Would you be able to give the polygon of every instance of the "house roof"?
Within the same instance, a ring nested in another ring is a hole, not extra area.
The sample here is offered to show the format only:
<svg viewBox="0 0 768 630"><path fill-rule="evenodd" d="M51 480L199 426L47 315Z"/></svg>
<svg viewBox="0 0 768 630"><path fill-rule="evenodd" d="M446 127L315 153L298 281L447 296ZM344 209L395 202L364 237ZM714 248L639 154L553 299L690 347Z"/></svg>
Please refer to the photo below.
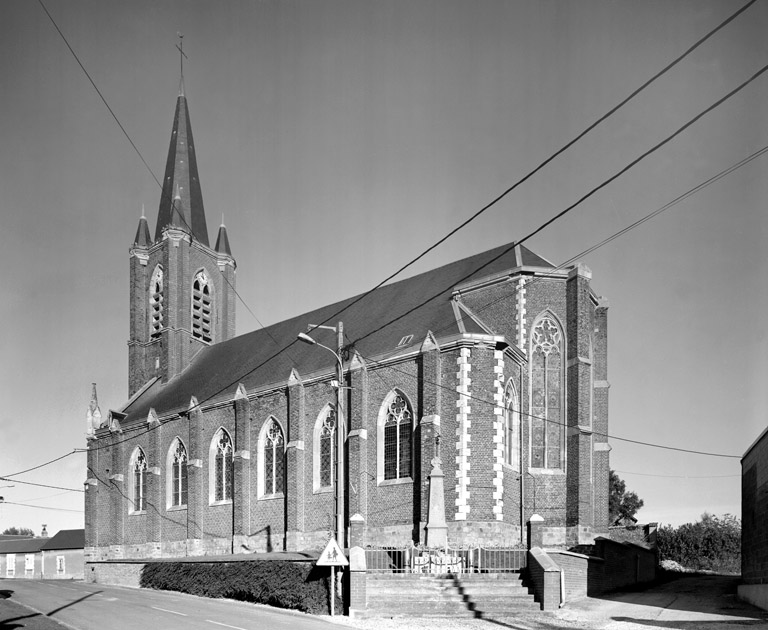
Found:
<svg viewBox="0 0 768 630"><path fill-rule="evenodd" d="M192 395L201 404L233 399L239 382L249 391L264 389L286 382L293 368L302 378L329 373L335 364L335 357L322 349L296 342L297 333L306 331L309 324L334 324L343 320L345 339L363 359L393 356L404 351L407 346L418 348L430 330L438 340L456 336L464 333L489 334L480 324L466 315L458 322L451 303L453 287L524 267L552 269L553 265L522 246L505 245L384 286L357 302L358 296L320 308L255 331L203 348L184 371L166 383L157 380L132 399L121 411L128 416L120 421L125 424L146 420L151 408L160 416L187 411ZM332 332L319 330L312 335L321 343L335 348L335 339ZM413 339L400 345L408 335Z"/></svg>
<svg viewBox="0 0 768 630"><path fill-rule="evenodd" d="M85 545L84 529L74 529L70 530L61 530L54 536L48 540L49 541L40 548L43 550L54 550L77 549L83 549Z"/></svg>
<svg viewBox="0 0 768 630"><path fill-rule="evenodd" d="M11 540L0 540L0 554L15 553L34 553L40 551L41 549L50 539L46 537L47 538L30 538Z"/></svg>

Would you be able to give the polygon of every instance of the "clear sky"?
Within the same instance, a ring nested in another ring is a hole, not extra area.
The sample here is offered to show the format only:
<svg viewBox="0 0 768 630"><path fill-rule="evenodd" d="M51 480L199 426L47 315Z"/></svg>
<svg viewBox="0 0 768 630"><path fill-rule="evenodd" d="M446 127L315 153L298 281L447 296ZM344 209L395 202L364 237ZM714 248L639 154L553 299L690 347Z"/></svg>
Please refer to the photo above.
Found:
<svg viewBox="0 0 768 630"><path fill-rule="evenodd" d="M238 333L365 291L500 194L745 3L724 0L632 1L309 0L276 2L45 0L47 8L158 179L165 165L179 80L178 32L184 33L185 83L211 240L223 214L238 267L238 291L256 318L239 304ZM85 446L85 415L94 381L103 415L127 399L128 251L144 206L153 233L161 191L37 2L5 0L0 5L0 324L0 476L15 473ZM768 424L767 248L768 156L761 157L581 260L593 270L593 289L609 299L610 434L614 437L740 457ZM760 0L674 69L513 193L406 272L422 271L520 238L628 164L768 63L768 2ZM555 263L564 262L768 144L768 73L525 245ZM682 453L612 439L611 465L646 502L639 519L677 525L709 513L740 513L740 460ZM0 527L48 525L49 532L83 526L81 493L0 481ZM79 489L86 477L83 453L17 477L21 481Z"/></svg>

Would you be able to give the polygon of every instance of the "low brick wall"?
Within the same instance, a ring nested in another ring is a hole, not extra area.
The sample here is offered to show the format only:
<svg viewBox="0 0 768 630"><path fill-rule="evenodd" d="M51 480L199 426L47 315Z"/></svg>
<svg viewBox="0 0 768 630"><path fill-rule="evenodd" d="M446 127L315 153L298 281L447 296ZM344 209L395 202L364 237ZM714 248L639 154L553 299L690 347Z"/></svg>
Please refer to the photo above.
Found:
<svg viewBox="0 0 768 630"><path fill-rule="evenodd" d="M563 570L565 601L572 601L586 597L598 595L605 592L604 582L605 578L605 562L602 558L564 551L555 550L547 552L556 565Z"/></svg>
<svg viewBox="0 0 768 630"><path fill-rule="evenodd" d="M560 568L545 551L535 546L528 553L528 560L527 575L534 592L535 599L540 605L542 610L548 611L557 610L561 603L561 573Z"/></svg>

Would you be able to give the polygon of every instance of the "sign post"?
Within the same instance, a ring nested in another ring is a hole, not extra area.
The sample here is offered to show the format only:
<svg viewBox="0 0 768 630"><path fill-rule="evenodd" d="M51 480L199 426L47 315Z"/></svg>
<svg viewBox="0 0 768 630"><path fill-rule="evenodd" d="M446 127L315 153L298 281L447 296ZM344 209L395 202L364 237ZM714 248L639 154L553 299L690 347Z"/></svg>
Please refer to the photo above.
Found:
<svg viewBox="0 0 768 630"><path fill-rule="evenodd" d="M330 589L331 599L331 616L335 616L335 567L341 567L348 566L349 562L335 538L330 538L315 566L330 566L331 570L331 585Z"/></svg>

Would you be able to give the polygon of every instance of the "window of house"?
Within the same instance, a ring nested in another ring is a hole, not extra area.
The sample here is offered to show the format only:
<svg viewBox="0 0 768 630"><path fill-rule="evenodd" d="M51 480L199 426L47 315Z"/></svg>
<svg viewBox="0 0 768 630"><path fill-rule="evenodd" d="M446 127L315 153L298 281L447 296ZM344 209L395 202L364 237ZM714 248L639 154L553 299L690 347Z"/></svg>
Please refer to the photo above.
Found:
<svg viewBox="0 0 768 630"><path fill-rule="evenodd" d="M10 554L6 554L6 577L15 577L15 572L16 554L8 553Z"/></svg>
<svg viewBox="0 0 768 630"><path fill-rule="evenodd" d="M131 496L133 512L142 512L146 510L147 471L148 467L146 457L143 450L138 447L134 451L131 460L132 496Z"/></svg>
<svg viewBox="0 0 768 630"><path fill-rule="evenodd" d="M56 569L57 575L61 575L65 574L65 556L61 555L56 556Z"/></svg>
<svg viewBox="0 0 768 630"><path fill-rule="evenodd" d="M413 415L410 405L404 395L395 391L386 399L380 414L378 436L383 448L380 452L380 468L383 468L383 476L378 476L384 480L408 479L412 478L412 453Z"/></svg>
<svg viewBox="0 0 768 630"><path fill-rule="evenodd" d="M274 418L270 418L264 428L261 442L263 487L261 491L261 495L276 495L284 492L284 447L285 443L283 432L279 424Z"/></svg>
<svg viewBox="0 0 768 630"><path fill-rule="evenodd" d="M205 270L201 270L194 277L192 289L192 333L194 337L207 342L212 342L212 307L211 282Z"/></svg>
<svg viewBox="0 0 768 630"><path fill-rule="evenodd" d="M164 299L163 294L163 270L162 266L158 265L153 272L150 284L150 294L149 298L150 308L150 337L155 338L159 337L163 324L163 312L164 308L163 303Z"/></svg>
<svg viewBox="0 0 768 630"><path fill-rule="evenodd" d="M333 488L335 477L335 464L337 417L335 405L327 404L320 413L315 424L313 448L313 491L327 490Z"/></svg>
<svg viewBox="0 0 768 630"><path fill-rule="evenodd" d="M168 478L170 484L168 488L168 498L167 503L169 507L181 507L187 505L188 497L188 471L187 467L188 459L187 452L185 447L181 440L177 437L172 444L169 452L167 470L169 471Z"/></svg>
<svg viewBox="0 0 768 630"><path fill-rule="evenodd" d="M211 491L210 493L212 502L230 501L232 497L233 473L233 446L229 433L222 428L217 431L211 445Z"/></svg>
<svg viewBox="0 0 768 630"><path fill-rule="evenodd" d="M551 315L545 315L538 319L532 331L531 348L531 466L535 468L559 469L563 467L564 425L565 425L563 375L563 336L559 325Z"/></svg>
<svg viewBox="0 0 768 630"><path fill-rule="evenodd" d="M34 558L35 558L34 554L25 554L25 574L29 575L30 574L34 573Z"/></svg>
<svg viewBox="0 0 768 630"><path fill-rule="evenodd" d="M520 448L520 415L518 397L514 385L510 379L505 390L505 416L504 438L505 444L505 463L510 466L516 471L521 471L521 466L520 457L521 453Z"/></svg>

